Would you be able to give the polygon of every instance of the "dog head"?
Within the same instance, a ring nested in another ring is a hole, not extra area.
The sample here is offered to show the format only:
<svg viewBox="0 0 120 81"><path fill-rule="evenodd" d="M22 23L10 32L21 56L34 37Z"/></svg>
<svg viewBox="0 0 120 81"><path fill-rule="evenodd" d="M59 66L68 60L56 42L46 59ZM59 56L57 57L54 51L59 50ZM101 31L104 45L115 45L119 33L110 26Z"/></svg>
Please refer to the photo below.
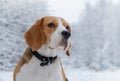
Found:
<svg viewBox="0 0 120 81"><path fill-rule="evenodd" d="M69 49L71 46L70 39L71 33L71 29L69 23L67 22L63 19L59 17L50 16L46 16L36 21L36 23L25 33L24 37L26 42L30 48L34 51L35 51L39 49L44 45L46 45L50 48L49 49L53 50L51 49L61 49L65 50L67 55L69 56L70 55L69 50Z"/></svg>

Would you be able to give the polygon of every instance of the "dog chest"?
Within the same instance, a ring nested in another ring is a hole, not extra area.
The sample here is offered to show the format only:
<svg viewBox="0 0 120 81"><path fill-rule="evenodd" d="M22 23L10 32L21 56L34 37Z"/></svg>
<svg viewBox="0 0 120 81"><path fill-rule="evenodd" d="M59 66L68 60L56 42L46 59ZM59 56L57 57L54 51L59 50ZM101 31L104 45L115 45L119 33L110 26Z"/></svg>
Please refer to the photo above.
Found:
<svg viewBox="0 0 120 81"><path fill-rule="evenodd" d="M35 57L33 56L29 63L28 64L24 64L21 68L20 72L18 73L16 77L16 81L63 81L61 70L60 60L57 58L55 62L55 63L44 66L41 67L40 64L40 60L39 60Z"/></svg>

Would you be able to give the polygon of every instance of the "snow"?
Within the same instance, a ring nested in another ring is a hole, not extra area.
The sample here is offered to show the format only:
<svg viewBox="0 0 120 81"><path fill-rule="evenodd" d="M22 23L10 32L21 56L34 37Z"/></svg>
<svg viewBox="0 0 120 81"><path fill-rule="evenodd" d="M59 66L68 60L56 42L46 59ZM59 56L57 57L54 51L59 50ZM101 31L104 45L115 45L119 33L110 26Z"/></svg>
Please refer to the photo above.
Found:
<svg viewBox="0 0 120 81"><path fill-rule="evenodd" d="M120 73L120 68L119 70L111 71L113 70L109 71L111 70L101 71L97 71L99 72L88 70L84 70L77 68L79 69L67 67L66 69L65 67L66 76L68 77L69 81L120 81L120 75L119 77ZM12 76L13 72L10 72L0 71L0 81L13 81Z"/></svg>
<svg viewBox="0 0 120 81"><path fill-rule="evenodd" d="M69 81L120 81L120 76L119 78L120 72L120 70L112 71L109 70L105 71L101 72L103 71L96 72L96 71L87 70L75 69L69 69L66 71L67 75L66 73L67 77L68 75Z"/></svg>
<svg viewBox="0 0 120 81"><path fill-rule="evenodd" d="M0 71L0 81L14 81L12 80L13 76L13 72Z"/></svg>

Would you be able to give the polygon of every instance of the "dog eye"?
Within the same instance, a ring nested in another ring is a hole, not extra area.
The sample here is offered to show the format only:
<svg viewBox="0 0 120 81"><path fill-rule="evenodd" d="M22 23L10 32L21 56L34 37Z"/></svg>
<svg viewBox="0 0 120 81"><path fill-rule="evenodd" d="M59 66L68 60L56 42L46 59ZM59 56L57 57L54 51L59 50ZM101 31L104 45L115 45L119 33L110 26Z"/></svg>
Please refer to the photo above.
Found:
<svg viewBox="0 0 120 81"><path fill-rule="evenodd" d="M54 23L50 23L49 22L48 27L52 28L56 26L55 25Z"/></svg>
<svg viewBox="0 0 120 81"><path fill-rule="evenodd" d="M70 30L70 27L68 26L65 27L67 28L65 29Z"/></svg>

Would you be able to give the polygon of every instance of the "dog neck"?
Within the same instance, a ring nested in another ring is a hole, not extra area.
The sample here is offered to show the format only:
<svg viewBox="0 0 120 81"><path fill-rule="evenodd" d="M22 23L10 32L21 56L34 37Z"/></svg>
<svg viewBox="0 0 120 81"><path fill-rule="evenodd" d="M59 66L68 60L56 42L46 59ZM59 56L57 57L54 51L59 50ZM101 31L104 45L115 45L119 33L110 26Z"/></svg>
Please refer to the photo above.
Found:
<svg viewBox="0 0 120 81"><path fill-rule="evenodd" d="M48 47L50 46L46 45L44 45L39 49L36 51L41 54L43 56L49 57L53 57L57 56L58 49L52 49Z"/></svg>
<svg viewBox="0 0 120 81"><path fill-rule="evenodd" d="M43 56L36 51L32 51L30 48L32 54L38 59L41 61L40 66L44 66L49 64L50 62L50 64L54 63L57 58L57 56L53 57L49 57Z"/></svg>
<svg viewBox="0 0 120 81"><path fill-rule="evenodd" d="M33 55L30 61L22 66L22 67L20 71L17 75L16 81L63 81L62 75L61 72L61 63L59 58L56 58L54 63L50 64L49 62L49 65L45 65L43 68L43 66L39 66L41 65L39 64L43 62L37 58L35 58L37 57ZM55 51L53 51L47 50L49 49L45 46L43 47L40 49L39 48L39 53L43 55L44 56L48 56L46 57L51 56L52 56L56 55ZM55 53L54 55L52 54ZM41 51L42 50L44 51Z"/></svg>

